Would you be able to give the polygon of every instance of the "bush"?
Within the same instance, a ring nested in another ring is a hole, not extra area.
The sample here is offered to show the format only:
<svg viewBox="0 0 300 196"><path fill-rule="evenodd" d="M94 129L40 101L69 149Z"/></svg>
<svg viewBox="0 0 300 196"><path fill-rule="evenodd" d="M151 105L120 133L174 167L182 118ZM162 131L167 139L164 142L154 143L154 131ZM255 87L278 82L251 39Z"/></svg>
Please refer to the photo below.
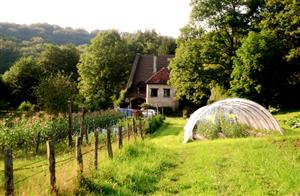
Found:
<svg viewBox="0 0 300 196"><path fill-rule="evenodd" d="M151 134L155 132L156 130L162 126L164 119L161 115L157 115L149 119L149 127L147 131L147 132Z"/></svg>
<svg viewBox="0 0 300 196"><path fill-rule="evenodd" d="M25 111L29 112L33 112L35 109L35 105L28 101L23 101L18 108L18 110L23 112Z"/></svg>
<svg viewBox="0 0 300 196"><path fill-rule="evenodd" d="M197 129L200 134L209 139L215 139L221 137L227 137L232 138L245 137L249 135L248 128L247 126L241 124L236 121L232 121L229 119L225 119L222 115L220 118L216 118L214 121L204 120L200 121L197 125Z"/></svg>

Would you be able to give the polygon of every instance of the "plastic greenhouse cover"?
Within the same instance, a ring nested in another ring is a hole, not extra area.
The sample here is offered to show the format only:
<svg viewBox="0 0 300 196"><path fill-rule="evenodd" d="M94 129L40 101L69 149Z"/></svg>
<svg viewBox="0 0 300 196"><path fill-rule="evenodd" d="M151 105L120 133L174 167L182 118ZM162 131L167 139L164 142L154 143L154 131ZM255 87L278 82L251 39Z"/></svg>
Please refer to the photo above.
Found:
<svg viewBox="0 0 300 196"><path fill-rule="evenodd" d="M246 99L236 98L232 98L228 99L225 99L206 106L200 108L193 113L188 120L184 128L185 132L184 133L184 143L186 143L190 140L193 140L193 130L199 121L203 120L212 122L213 124L216 120L216 117L221 115L228 119L232 120L232 121L240 123L257 130L265 130L276 131L283 134L282 130L278 123L269 111L262 106L255 102Z"/></svg>

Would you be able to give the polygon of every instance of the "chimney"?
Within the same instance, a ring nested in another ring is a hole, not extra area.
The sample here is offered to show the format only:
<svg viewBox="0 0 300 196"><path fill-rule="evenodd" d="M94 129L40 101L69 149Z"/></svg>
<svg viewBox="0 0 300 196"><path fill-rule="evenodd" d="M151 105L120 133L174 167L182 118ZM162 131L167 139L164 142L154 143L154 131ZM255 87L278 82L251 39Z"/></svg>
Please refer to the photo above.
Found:
<svg viewBox="0 0 300 196"><path fill-rule="evenodd" d="M156 73L157 71L157 57L155 56L153 56L153 73Z"/></svg>

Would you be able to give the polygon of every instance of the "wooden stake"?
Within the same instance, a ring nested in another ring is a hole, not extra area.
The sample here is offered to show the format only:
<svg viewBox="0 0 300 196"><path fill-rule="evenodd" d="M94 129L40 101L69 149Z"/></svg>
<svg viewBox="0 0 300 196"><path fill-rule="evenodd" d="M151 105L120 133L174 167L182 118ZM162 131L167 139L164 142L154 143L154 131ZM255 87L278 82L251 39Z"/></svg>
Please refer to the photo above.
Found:
<svg viewBox="0 0 300 196"><path fill-rule="evenodd" d="M55 154L54 145L52 141L50 140L49 139L46 143L47 147L47 154L49 166L50 178L51 193L54 194L58 193L57 192L56 185L55 166Z"/></svg>
<svg viewBox="0 0 300 196"><path fill-rule="evenodd" d="M85 107L82 107L82 112L81 121L80 134L81 138L83 138L85 134L86 142L88 144L89 144L88 137L88 135L85 123L85 116L86 112Z"/></svg>
<svg viewBox="0 0 300 196"><path fill-rule="evenodd" d="M72 121L72 103L71 99L68 99L68 144L70 148L72 145L72 136L73 132Z"/></svg>
<svg viewBox="0 0 300 196"><path fill-rule="evenodd" d="M39 150L40 138L40 132L38 132L36 142L36 146L35 150L36 154L37 154Z"/></svg>
<svg viewBox="0 0 300 196"><path fill-rule="evenodd" d="M10 149L6 149L4 153L4 158L5 176L5 196L12 196L14 195L14 191L13 174L13 163L12 150Z"/></svg>
<svg viewBox="0 0 300 196"><path fill-rule="evenodd" d="M118 134L119 138L118 136L119 142L119 148L120 150L123 146L123 139L122 126L119 126L118 129Z"/></svg>
<svg viewBox="0 0 300 196"><path fill-rule="evenodd" d="M130 133L131 127L130 129L130 124L131 123L127 122L127 133L128 143L130 140Z"/></svg>
<svg viewBox="0 0 300 196"><path fill-rule="evenodd" d="M95 145L95 150L94 159L95 157L94 162L94 164L96 171L98 167L98 129L95 129L94 133Z"/></svg>
<svg viewBox="0 0 300 196"><path fill-rule="evenodd" d="M134 134L134 138L136 141L137 129L135 119L134 117L133 120L133 128L132 126Z"/></svg>
<svg viewBox="0 0 300 196"><path fill-rule="evenodd" d="M143 123L141 118L139 121L140 135L142 140L144 140L143 131Z"/></svg>
<svg viewBox="0 0 300 196"><path fill-rule="evenodd" d="M82 183L82 179L83 167L83 161L81 147L82 140L81 136L77 136L76 139L76 157L78 165L78 175L80 184Z"/></svg>
<svg viewBox="0 0 300 196"><path fill-rule="evenodd" d="M108 155L110 159L113 159L113 154L111 140L111 128L108 128L107 131L107 145Z"/></svg>

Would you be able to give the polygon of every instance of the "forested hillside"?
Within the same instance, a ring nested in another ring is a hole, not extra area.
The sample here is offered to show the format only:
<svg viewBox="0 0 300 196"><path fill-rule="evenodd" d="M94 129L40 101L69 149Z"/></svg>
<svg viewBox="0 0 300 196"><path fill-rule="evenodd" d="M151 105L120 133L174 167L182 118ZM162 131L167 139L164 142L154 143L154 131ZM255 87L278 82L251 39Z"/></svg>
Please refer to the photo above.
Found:
<svg viewBox="0 0 300 196"><path fill-rule="evenodd" d="M96 35L90 34L83 30L75 30L68 28L64 29L60 27L46 24L24 25L0 24L0 88L1 92L0 103L0 109L16 109L19 105L21 108L35 108L33 107L53 112L60 112L65 111L66 103L68 98L73 98L75 104L85 103L93 108L103 108L112 107L114 101L118 99L121 83L126 82L136 53L149 54L174 54L176 47L175 39L171 37L163 36L153 30L139 31L132 33L120 32L116 30L109 30L95 31ZM90 97L98 97L100 94L101 98L90 101Z"/></svg>
<svg viewBox="0 0 300 196"><path fill-rule="evenodd" d="M85 44L89 42L91 38L95 37L97 31L90 33L83 29L74 29L69 27L63 28L57 25L52 25L45 23L26 25L17 24L11 23L0 23L0 37L6 37L10 38L12 37L18 40L22 41L26 40L28 41L35 37L41 37L47 42L55 44L69 44L71 43L77 45Z"/></svg>

